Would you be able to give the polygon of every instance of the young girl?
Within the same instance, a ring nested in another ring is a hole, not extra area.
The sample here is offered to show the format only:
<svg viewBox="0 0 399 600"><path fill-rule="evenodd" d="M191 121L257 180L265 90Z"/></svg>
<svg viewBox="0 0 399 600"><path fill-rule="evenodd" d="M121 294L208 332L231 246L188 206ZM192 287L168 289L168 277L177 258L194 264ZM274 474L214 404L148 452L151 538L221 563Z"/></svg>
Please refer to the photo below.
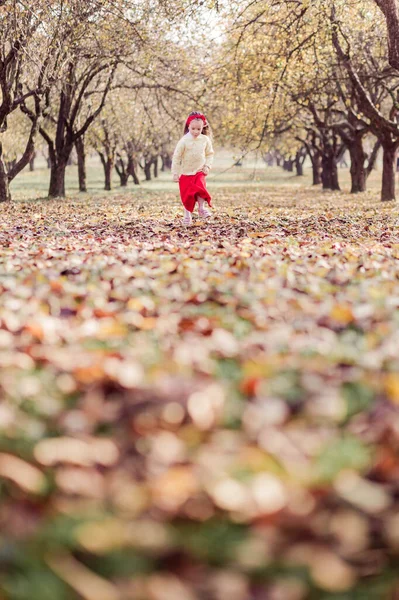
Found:
<svg viewBox="0 0 399 600"><path fill-rule="evenodd" d="M210 128L204 115L198 112L191 112L185 123L184 135L179 141L173 154L172 165L173 180L179 183L180 194L184 209L183 225L192 225L192 214L197 200L199 217L207 218L212 214L205 206L205 200L211 207L211 197L206 188L205 176L207 176L212 166L214 152L212 145Z"/></svg>

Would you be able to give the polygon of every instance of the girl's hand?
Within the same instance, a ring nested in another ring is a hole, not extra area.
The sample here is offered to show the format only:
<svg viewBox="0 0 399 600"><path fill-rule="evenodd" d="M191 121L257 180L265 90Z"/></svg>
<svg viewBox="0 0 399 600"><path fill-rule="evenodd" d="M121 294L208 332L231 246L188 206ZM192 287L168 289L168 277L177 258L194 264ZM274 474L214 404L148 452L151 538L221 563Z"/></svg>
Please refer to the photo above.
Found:
<svg viewBox="0 0 399 600"><path fill-rule="evenodd" d="M202 168L202 172L206 175L208 175L210 170L211 169L207 166L205 166Z"/></svg>
<svg viewBox="0 0 399 600"><path fill-rule="evenodd" d="M175 182L179 182L179 176L175 174L173 176L173 181Z"/></svg>

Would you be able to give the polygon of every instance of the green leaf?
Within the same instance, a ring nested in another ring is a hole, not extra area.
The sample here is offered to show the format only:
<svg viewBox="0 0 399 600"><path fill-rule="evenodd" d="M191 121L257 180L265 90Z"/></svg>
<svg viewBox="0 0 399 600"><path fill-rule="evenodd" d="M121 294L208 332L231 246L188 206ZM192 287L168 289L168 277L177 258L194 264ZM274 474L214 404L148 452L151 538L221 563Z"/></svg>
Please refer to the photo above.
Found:
<svg viewBox="0 0 399 600"><path fill-rule="evenodd" d="M347 416L350 417L360 412L368 410L371 406L374 399L374 391L361 382L346 382L341 386L342 393L347 405Z"/></svg>
<svg viewBox="0 0 399 600"><path fill-rule="evenodd" d="M231 558L234 554L237 546L245 540L247 536L247 527L224 520L216 520L214 519L202 524L183 524L177 527L176 532L176 541L189 551L194 556L208 561L214 564L223 564Z"/></svg>
<svg viewBox="0 0 399 600"><path fill-rule="evenodd" d="M371 451L362 441L348 434L342 437L336 438L326 446L324 448L316 460L315 468L316 478L322 481L331 481L344 469L354 469L362 471L369 465L371 457Z"/></svg>
<svg viewBox="0 0 399 600"><path fill-rule="evenodd" d="M289 403L297 403L303 396L303 389L301 384L299 371L295 369L288 369L280 372L270 381L270 390L273 395L284 399Z"/></svg>
<svg viewBox="0 0 399 600"><path fill-rule="evenodd" d="M9 600L71 600L76 597L70 588L48 569L35 564L31 569L18 572L7 575L0 584L0 589L3 589Z"/></svg>

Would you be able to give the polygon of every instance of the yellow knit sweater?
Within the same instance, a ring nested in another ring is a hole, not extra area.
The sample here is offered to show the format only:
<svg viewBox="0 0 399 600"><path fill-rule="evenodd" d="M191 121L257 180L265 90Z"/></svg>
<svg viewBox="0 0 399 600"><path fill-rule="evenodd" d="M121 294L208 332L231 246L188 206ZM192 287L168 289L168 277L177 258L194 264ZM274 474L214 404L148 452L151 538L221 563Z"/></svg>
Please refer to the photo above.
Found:
<svg viewBox="0 0 399 600"><path fill-rule="evenodd" d="M193 175L202 170L206 166L209 170L212 165L214 153L211 140L208 136L201 134L196 138L187 132L179 141L174 152L172 162L172 175Z"/></svg>

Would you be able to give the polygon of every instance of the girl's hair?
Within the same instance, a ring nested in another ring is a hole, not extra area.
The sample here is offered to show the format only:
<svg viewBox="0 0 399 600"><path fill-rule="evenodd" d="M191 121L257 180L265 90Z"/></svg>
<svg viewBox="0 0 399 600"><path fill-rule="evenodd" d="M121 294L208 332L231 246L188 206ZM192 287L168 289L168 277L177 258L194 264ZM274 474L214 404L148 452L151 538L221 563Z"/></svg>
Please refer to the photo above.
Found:
<svg viewBox="0 0 399 600"><path fill-rule="evenodd" d="M207 120L205 125L203 126L202 133L203 134L211 138L212 141L212 132L209 124ZM195 112L191 112L188 116L202 115L203 114L197 111L193 111ZM187 134L189 130L188 126L185 124L184 130L184 134ZM198 119L199 120L203 121L199 116Z"/></svg>

